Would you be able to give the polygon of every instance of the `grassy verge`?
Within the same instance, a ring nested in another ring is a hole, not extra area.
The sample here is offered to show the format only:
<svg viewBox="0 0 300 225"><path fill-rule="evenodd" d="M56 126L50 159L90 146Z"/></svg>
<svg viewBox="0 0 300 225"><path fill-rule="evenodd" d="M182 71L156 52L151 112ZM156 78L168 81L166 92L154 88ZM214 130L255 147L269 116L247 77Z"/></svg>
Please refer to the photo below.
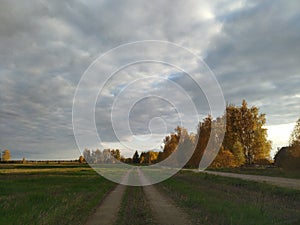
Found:
<svg viewBox="0 0 300 225"><path fill-rule="evenodd" d="M105 193L111 189L115 184L104 179L86 166L78 165L52 165L39 165L35 166L33 165L19 166L15 165L10 167L6 166L0 168L0 224L21 224L25 225L42 224L84 224L86 219L92 211L98 204Z"/></svg>
<svg viewBox="0 0 300 225"><path fill-rule="evenodd" d="M280 168L250 168L244 167L246 168L228 168L214 169L210 169L208 170L223 172L227 172L243 174L259 175L266 176L282 177L287 178L293 178L300 179L300 172L298 171L292 171L284 170Z"/></svg>
<svg viewBox="0 0 300 225"><path fill-rule="evenodd" d="M117 221L116 219L115 225L138 225L142 224L147 225L153 225L157 224L157 223L153 217L152 214L150 207L147 202L147 200L145 194L143 190L143 187L138 187L128 186L126 189L118 216ZM137 183L137 179L138 179L136 171L132 171L130 175L129 176L129 181L134 182L132 183Z"/></svg>
<svg viewBox="0 0 300 225"><path fill-rule="evenodd" d="M150 207L148 206L146 198L142 187L127 187L127 188L124 195L121 207L119 213L118 218L115 224L118 225L141 225L139 224L150 225L157 224L152 216Z"/></svg>
<svg viewBox="0 0 300 225"><path fill-rule="evenodd" d="M245 225L260 224L266 225L271 224L300 224L300 192L298 191L277 187L270 185L236 179L232 178L228 178L205 174L188 172L182 172L158 185L161 189L171 196L179 206L183 208L190 214L193 219L195 224L241 224Z"/></svg>
<svg viewBox="0 0 300 225"><path fill-rule="evenodd" d="M152 215L151 209L148 203L144 192L143 187L139 186L136 187L132 186L127 186L123 198L122 202L115 225L141 225L139 224L151 225L158 224L155 220ZM137 170L133 170L129 176L129 180L133 183L138 183L137 179Z"/></svg>

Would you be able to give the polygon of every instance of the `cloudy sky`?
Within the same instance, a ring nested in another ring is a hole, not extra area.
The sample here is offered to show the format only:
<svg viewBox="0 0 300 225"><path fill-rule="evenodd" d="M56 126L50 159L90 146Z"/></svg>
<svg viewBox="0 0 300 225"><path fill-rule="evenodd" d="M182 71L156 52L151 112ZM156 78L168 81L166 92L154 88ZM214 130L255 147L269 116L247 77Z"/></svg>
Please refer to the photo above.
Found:
<svg viewBox="0 0 300 225"><path fill-rule="evenodd" d="M246 1L242 0L210 1L103 1L90 0L86 1L2 0L0 6L0 149L10 149L13 158L44 159L77 159L80 153L75 140L72 123L72 106L76 88L82 76L92 63L100 56L111 49L123 44L144 40L157 40L170 42L188 49L203 60L215 75L224 95L225 102L239 105L244 98L251 105L259 106L261 112L266 113L269 137L273 142L273 148L288 144L288 138L296 120L300 117L300 3L296 0L282 1L261 0ZM99 95L95 104L95 123L103 146L135 147L142 146L146 149L159 147L159 141L164 134L172 130L176 124L184 124L191 129L195 128L193 116L196 108L199 118L209 113L208 103L205 95L187 74L175 65L150 62L129 65L111 75L109 79L105 80L102 72L109 71L109 67L123 56L130 61L130 55L140 55L143 59L143 54L149 51L163 61L175 58L182 64L193 67L195 63L187 55L162 53L160 48L147 46L144 51L133 49L117 54L112 54L110 59L97 66L100 71L87 71L98 81L88 83L89 88L77 102L83 107L89 100L88 94L93 90L97 90ZM193 70L205 73L203 66ZM196 102L196 107L192 107L189 101ZM90 141L90 147L98 146ZM128 135L128 128L133 135ZM88 136L88 129L84 135Z"/></svg>

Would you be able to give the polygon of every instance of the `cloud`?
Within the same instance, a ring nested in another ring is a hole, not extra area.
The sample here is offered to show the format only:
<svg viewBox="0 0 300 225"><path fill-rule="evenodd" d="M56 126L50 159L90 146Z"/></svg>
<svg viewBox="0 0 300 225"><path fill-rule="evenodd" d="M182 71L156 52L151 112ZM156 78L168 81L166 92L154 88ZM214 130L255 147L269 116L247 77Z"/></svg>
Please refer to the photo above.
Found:
<svg viewBox="0 0 300 225"><path fill-rule="evenodd" d="M299 56L300 52L299 5L297 1L250 1L217 1L201 2L194 0L184 1L82 1L78 0L56 1L33 1L25 0L20 2L4 0L0 5L0 148L11 149L14 158L41 158L74 157L78 154L72 129L72 103L76 87L82 75L87 68L98 56L119 45L129 42L148 39L171 41L183 46L205 59L216 75L228 102L239 104L243 98L260 107L262 112L266 113L270 124L292 123L297 119L299 110L299 93ZM209 111L204 94L200 92L192 80L184 76L182 72L167 66L147 64L132 66L114 75L114 79L108 81L97 103L96 111L97 127L104 135L105 143L116 141L111 123L111 107L117 95L131 81L149 74L166 79L153 81L140 80L128 94L128 98L123 100L123 105L128 104L130 99L140 95L145 90L174 99L173 103L180 104L185 108L184 96L178 92L171 92L165 88L168 80L181 86L199 107L200 114L205 115ZM136 105L130 112L130 122L135 134L144 135L148 130L151 117L165 115L168 126L167 131L178 121L171 107L167 107L162 100L148 98ZM194 63L175 54L164 57L178 57L178 62L183 62L192 68ZM153 123L153 130L158 133L161 123ZM122 118L122 109L114 113L117 118ZM105 66L110 69L110 62L106 62ZM100 87L91 84L91 89ZM120 127L125 126L125 122L121 121ZM126 134L121 132L122 137L126 138ZM100 74L95 73L95 79Z"/></svg>
<svg viewBox="0 0 300 225"><path fill-rule="evenodd" d="M277 1L276 3L269 1L252 1L251 5L245 4L245 6L226 15L220 16L223 21L222 31L211 43L206 61L217 75L226 98L229 102L240 104L242 98L246 99L251 103L259 106L263 112L267 114L268 120L271 124L291 123L299 117L298 99L292 97L298 93L298 88L300 84L300 66L297 59L300 58L299 44L300 36L298 19L300 7L296 1L291 1L288 3L284 1ZM282 99L290 99L285 101Z"/></svg>

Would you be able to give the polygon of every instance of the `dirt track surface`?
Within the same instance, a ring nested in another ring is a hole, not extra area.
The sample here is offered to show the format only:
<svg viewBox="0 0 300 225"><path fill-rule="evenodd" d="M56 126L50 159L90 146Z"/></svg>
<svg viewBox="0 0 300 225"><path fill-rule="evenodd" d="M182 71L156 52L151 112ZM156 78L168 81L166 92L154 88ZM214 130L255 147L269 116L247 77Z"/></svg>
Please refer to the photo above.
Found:
<svg viewBox="0 0 300 225"><path fill-rule="evenodd" d="M255 181L264 183L268 183L274 185L282 187L292 188L295 189L300 190L300 179L296 179L277 177L264 176L256 175L241 174L231 173L222 172L208 171L204 171L204 173L222 176L229 177L237 178L247 180ZM193 171L195 172L199 172L201 171L195 170Z"/></svg>
<svg viewBox="0 0 300 225"><path fill-rule="evenodd" d="M124 192L125 192L126 186L122 185L118 185L115 189L108 194L100 205L96 210L92 216L90 217L86 223L86 225L107 225L114 224L115 221L118 215L118 213L121 203Z"/></svg>
<svg viewBox="0 0 300 225"><path fill-rule="evenodd" d="M143 190L146 196L146 198L151 209L153 216L156 220L159 225L175 225L179 224L185 225L189 225L193 224L188 220L188 215L179 208L175 204L171 199L157 190L152 184L148 186L143 186ZM117 219L120 207L126 187L127 186L119 185L106 196L100 205L86 223L86 225L111 225L115 223ZM139 174L140 184L147 183L147 179L141 171L137 170Z"/></svg>
<svg viewBox="0 0 300 225"><path fill-rule="evenodd" d="M170 198L163 194L158 191L153 185L148 185L150 186L143 186L143 189L151 209L156 220L160 225L175 225L179 224L186 225L190 225L193 223L188 219L188 215L184 212L178 207L176 205ZM139 171L139 174L141 183L148 183L147 179L141 171Z"/></svg>

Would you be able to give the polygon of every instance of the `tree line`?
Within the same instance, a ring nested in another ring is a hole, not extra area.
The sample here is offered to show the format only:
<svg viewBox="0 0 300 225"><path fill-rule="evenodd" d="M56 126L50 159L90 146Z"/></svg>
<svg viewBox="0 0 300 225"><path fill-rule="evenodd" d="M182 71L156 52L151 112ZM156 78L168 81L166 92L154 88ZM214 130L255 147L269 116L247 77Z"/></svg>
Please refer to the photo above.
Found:
<svg viewBox="0 0 300 225"><path fill-rule="evenodd" d="M265 114L259 113L259 110L256 106L248 107L247 103L244 99L241 106L229 105L226 108L226 112L223 116L226 120L225 136L220 149L216 157L210 167L235 167L243 165L262 164L269 163L270 159L271 142L267 138L267 130L264 126L266 122ZM174 133L171 134L164 139L164 147L163 152L160 152L158 157L159 161L166 158L178 149L184 149L193 148L194 152L189 160L184 167L197 168L204 153L204 151L210 151L210 149L206 149L210 136L218 137L218 133L224 132L224 126L220 126L223 117L214 119L210 116L209 116L199 123L196 134L188 133L187 129L181 127L177 127ZM212 134L212 127L215 127Z"/></svg>
<svg viewBox="0 0 300 225"><path fill-rule="evenodd" d="M265 114L259 113L259 109L255 106L249 107L244 99L241 106L229 105L226 107L226 111L222 117L213 119L210 115L202 121L198 125L196 134L188 132L186 128L178 126L172 133L164 138L164 146L161 152L148 151L143 152L139 155L137 150L131 158L125 158L121 155L119 150L111 150L107 149L102 151L98 150L94 151L86 150L83 157L89 162L114 162L114 158L126 163L143 164L153 164L164 160L180 149L181 154L176 154L178 155L169 161L175 163L183 160L187 161L184 167L194 168L198 167L205 150L210 151L210 149L206 149L210 136L218 137L218 133L225 132L223 143L216 157L210 167L235 167L243 165L262 164L270 163L270 157L271 143L267 138L267 130L264 126L266 122ZM193 152L188 160L184 154L190 151L191 149ZM224 131L224 126L220 126L222 119L226 119L226 127ZM212 133L212 127L216 128ZM108 154L110 152L113 154Z"/></svg>

